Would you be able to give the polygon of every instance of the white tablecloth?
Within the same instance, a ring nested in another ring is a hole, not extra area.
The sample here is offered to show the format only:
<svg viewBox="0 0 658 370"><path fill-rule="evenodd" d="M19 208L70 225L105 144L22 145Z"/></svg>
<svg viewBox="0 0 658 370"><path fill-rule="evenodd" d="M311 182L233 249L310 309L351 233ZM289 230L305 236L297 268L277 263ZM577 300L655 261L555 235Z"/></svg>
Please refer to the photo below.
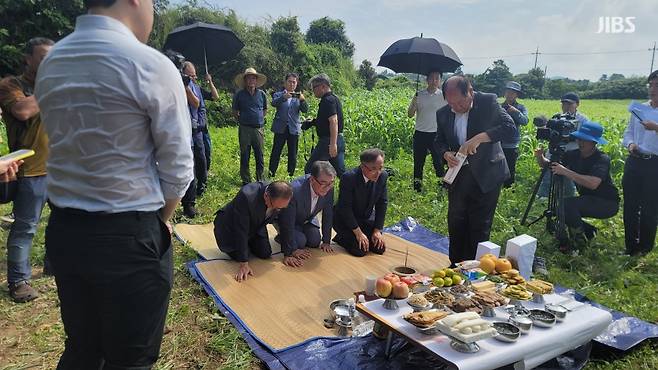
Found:
<svg viewBox="0 0 658 370"><path fill-rule="evenodd" d="M414 326L404 320L401 316L413 311L405 301L398 301L400 308L395 311L383 309L383 299L365 303L364 306L372 313L380 317L389 325L425 347L429 350L463 370L494 369L498 367L514 363L515 369L531 369L563 353L585 344L604 330L612 321L611 314L603 310L585 304L568 313L566 319L549 328L543 328L534 326L528 334L523 334L515 343L505 343L492 338L476 342L480 347L479 351L471 354L458 352L450 347L450 339L443 335L428 336L420 333ZM546 303L558 303L566 301L568 297L552 294L544 296ZM509 315L501 308L495 308L496 318L484 318L493 321L506 321ZM526 308L543 308L544 304L537 304L530 302L523 302Z"/></svg>

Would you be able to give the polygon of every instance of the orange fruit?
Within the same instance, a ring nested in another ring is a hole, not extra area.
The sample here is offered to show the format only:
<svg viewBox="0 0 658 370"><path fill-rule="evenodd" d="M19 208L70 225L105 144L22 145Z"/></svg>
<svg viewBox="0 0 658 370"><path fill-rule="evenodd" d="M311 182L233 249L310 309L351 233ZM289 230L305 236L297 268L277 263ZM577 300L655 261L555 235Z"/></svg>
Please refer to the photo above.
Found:
<svg viewBox="0 0 658 370"><path fill-rule="evenodd" d="M501 273L512 269L512 265L510 261L505 258L501 258L496 261L495 266L495 270L499 273Z"/></svg>
<svg viewBox="0 0 658 370"><path fill-rule="evenodd" d="M491 258L486 258L484 257L480 259L480 269L482 269L485 273L489 274L493 272L496 266L496 262Z"/></svg>
<svg viewBox="0 0 658 370"><path fill-rule="evenodd" d="M495 262L496 262L498 258L494 255L490 253L488 253L481 256L480 261L484 258L489 258L493 260Z"/></svg>

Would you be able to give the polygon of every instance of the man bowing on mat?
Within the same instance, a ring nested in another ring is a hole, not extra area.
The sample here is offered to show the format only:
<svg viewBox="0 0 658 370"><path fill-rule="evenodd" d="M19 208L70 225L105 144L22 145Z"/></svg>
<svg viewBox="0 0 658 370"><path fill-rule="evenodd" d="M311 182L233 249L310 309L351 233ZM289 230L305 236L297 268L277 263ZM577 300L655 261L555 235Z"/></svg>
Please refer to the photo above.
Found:
<svg viewBox="0 0 658 370"><path fill-rule="evenodd" d="M292 197L292 188L287 182L276 181L269 184L261 182L254 182L243 186L233 200L217 212L214 222L214 233L219 249L226 253L234 260L238 261L240 265L235 278L238 282L246 280L249 275L253 276L253 272L248 263L249 255L253 254L262 260L271 258L272 251L266 226L273 221L281 209L286 208Z"/></svg>
<svg viewBox="0 0 658 370"><path fill-rule="evenodd" d="M384 159L384 152L376 148L364 150L360 155L360 166L344 173L341 178L338 201L334 210L334 229L337 234L334 240L351 254L358 257L365 256L368 251L378 254L383 254L385 250L385 244L381 230L383 229L388 204L387 193L387 173L383 171Z"/></svg>
<svg viewBox="0 0 658 370"><path fill-rule="evenodd" d="M315 161L311 167L311 173L298 178L292 182L293 196L287 208L283 209L279 214L277 224L279 232L276 241L280 243L284 257L283 264L292 267L300 267L311 255L309 248L319 248L328 253L332 253L333 249L330 244L333 219L333 186L336 175L334 167L327 161ZM322 222L318 222L317 215L322 211Z"/></svg>

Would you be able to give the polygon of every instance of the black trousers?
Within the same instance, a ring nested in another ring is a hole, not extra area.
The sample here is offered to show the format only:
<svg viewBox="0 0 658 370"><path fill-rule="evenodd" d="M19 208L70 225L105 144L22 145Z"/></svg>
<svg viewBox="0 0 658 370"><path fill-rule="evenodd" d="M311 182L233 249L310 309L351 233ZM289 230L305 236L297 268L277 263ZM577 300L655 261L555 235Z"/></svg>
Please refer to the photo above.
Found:
<svg viewBox="0 0 658 370"><path fill-rule="evenodd" d="M505 156L508 167L510 174L510 178L504 182L504 187L510 187L515 181L515 169L519 153L518 148L503 148L503 152Z"/></svg>
<svg viewBox="0 0 658 370"><path fill-rule="evenodd" d="M567 226L574 228L580 228L583 224L582 217L589 217L599 219L606 219L614 216L618 212L619 206L619 202L588 195L583 196L564 198L565 222Z"/></svg>
<svg viewBox="0 0 658 370"><path fill-rule="evenodd" d="M271 246L268 236L256 235L248 239L248 246L250 254L252 254L261 259L267 259L271 258L272 252ZM233 260L240 260L239 255L237 251L225 251ZM221 241L219 244L221 249Z"/></svg>
<svg viewBox="0 0 658 370"><path fill-rule="evenodd" d="M336 235L333 240L345 249L349 253L354 256L361 257L365 256L367 253L360 248L357 240L352 230L345 226L334 220L334 230L336 231ZM359 221L358 224L362 232L367 236L369 243L369 251L378 254L383 254L386 249L380 248L375 248L371 240L374 229L374 225L368 221Z"/></svg>
<svg viewBox="0 0 658 370"><path fill-rule="evenodd" d="M457 177L449 189L448 194L449 203L448 214L449 248L449 257L452 264L475 258L478 243L489 240L493 219L501 187L499 186L495 189L486 193L482 192L470 170L469 165L461 168Z"/></svg>
<svg viewBox="0 0 658 370"><path fill-rule="evenodd" d="M281 134L279 133L275 133L269 165L269 173L270 177L274 177L277 171L283 146L287 144L287 171L289 176L293 176L296 167L297 161L298 145L299 135L290 134L287 129L286 132Z"/></svg>
<svg viewBox="0 0 658 370"><path fill-rule="evenodd" d="M62 209L51 206L52 210L46 232L46 251L52 265L61 305L61 315L67 337L64 350L57 368L61 370L68 369L150 369L158 358L173 280L173 267L171 237L166 227L160 220L156 212L131 212L108 215L94 214L78 210Z"/></svg>
<svg viewBox="0 0 658 370"><path fill-rule="evenodd" d="M658 158L643 159L630 156L626 160L622 182L624 201L623 220L624 218L626 253L645 253L650 251L654 248L658 221L658 192L655 187L658 182Z"/></svg>
<svg viewBox="0 0 658 370"><path fill-rule="evenodd" d="M434 141L436 136L436 132L424 132L416 130L413 136L413 144L414 174L414 180L422 180L423 176L423 170L428 152L431 154L433 166L437 177L440 177L444 175L442 159L435 147Z"/></svg>
<svg viewBox="0 0 658 370"><path fill-rule="evenodd" d="M321 243L321 236L320 229L316 226L310 223L306 223L300 226L296 225L295 226L294 236L297 242L296 244L298 248L303 248L307 247L314 248L318 248Z"/></svg>

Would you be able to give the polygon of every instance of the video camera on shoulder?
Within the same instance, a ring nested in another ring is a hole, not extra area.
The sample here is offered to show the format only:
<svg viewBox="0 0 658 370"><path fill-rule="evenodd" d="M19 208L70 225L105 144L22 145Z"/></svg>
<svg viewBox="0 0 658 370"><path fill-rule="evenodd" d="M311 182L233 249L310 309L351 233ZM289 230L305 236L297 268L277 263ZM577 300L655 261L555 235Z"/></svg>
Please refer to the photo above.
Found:
<svg viewBox="0 0 658 370"><path fill-rule="evenodd" d="M167 50L164 54L170 59L178 71L180 72L184 87L188 85L191 79L191 77L183 73L183 65L186 59L183 55L173 50Z"/></svg>

